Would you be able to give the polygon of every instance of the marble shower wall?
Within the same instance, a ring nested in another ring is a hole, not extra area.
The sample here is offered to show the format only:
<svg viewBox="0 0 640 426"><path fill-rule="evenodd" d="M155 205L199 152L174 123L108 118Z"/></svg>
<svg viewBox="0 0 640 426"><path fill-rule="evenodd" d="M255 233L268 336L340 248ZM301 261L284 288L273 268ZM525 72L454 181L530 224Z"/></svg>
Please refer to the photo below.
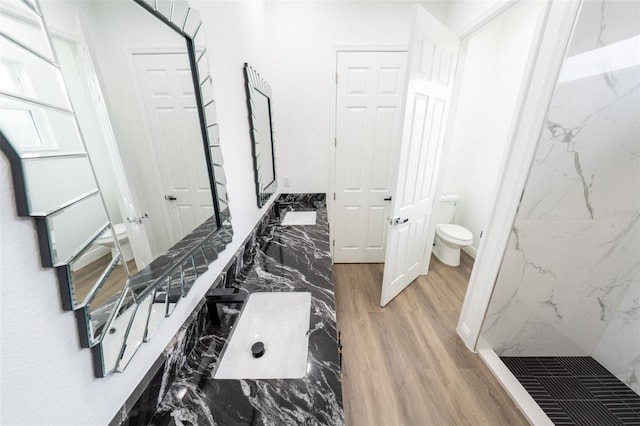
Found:
<svg viewBox="0 0 640 426"><path fill-rule="evenodd" d="M558 356L591 355L640 394L640 242L640 118L639 13L635 2L589 1L584 4L558 84L555 90L520 207L513 228L483 329L483 337L500 356Z"/></svg>

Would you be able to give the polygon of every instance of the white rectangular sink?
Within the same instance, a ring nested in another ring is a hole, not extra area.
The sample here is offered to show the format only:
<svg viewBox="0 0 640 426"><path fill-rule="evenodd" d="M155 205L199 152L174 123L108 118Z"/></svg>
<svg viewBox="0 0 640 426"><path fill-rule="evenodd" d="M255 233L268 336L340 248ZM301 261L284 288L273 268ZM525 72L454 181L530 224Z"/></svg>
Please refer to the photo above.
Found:
<svg viewBox="0 0 640 426"><path fill-rule="evenodd" d="M214 374L214 379L276 379L299 378L306 376L310 320L311 292L258 292L250 295L234 328ZM264 346L264 354L258 357L254 357L251 346L261 341Z"/></svg>
<svg viewBox="0 0 640 426"><path fill-rule="evenodd" d="M281 225L316 225L317 212L315 211L287 211L281 221Z"/></svg>

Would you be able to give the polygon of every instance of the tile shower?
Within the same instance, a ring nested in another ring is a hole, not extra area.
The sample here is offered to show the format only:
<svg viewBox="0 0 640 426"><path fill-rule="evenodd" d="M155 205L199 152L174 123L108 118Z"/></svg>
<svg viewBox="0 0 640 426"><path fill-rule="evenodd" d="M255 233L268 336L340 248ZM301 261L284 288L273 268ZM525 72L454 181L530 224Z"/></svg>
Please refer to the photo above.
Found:
<svg viewBox="0 0 640 426"><path fill-rule="evenodd" d="M523 197L514 224L483 328L482 337L535 397L535 386L541 386L538 395L558 393L546 384L555 380L536 379L522 364L539 362L562 365L572 362L568 357L587 357L573 360L602 366L616 378L599 380L603 373L599 368L576 375L577 391L585 392L572 399L579 401L592 400L600 390L592 384L602 382L630 398L621 402L629 415L603 424L640 424L640 259L640 66L639 62L640 20L637 2L605 1L585 2L581 10L565 62L552 98ZM561 423L564 415L569 424L599 424L595 416L580 419L572 415L573 404L563 403L559 417L554 417L540 404L554 422ZM562 369L543 369L543 377L567 376ZM611 408L599 412L608 419Z"/></svg>

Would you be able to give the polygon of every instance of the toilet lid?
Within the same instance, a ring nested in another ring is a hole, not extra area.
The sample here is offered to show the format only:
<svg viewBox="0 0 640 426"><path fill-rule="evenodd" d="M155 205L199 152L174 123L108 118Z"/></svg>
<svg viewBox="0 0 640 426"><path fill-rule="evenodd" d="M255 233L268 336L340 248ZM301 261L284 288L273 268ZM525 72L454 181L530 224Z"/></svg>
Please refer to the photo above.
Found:
<svg viewBox="0 0 640 426"><path fill-rule="evenodd" d="M473 239L473 236L471 232L465 228L459 225L455 224L438 224L438 231L443 235L457 240L464 241L468 241Z"/></svg>
<svg viewBox="0 0 640 426"><path fill-rule="evenodd" d="M122 244L124 241L124 239L127 235L126 227L124 223L118 223L113 225L113 229L116 233L116 237ZM106 232L96 240L96 243L101 244L110 243L113 239L111 232Z"/></svg>
<svg viewBox="0 0 640 426"><path fill-rule="evenodd" d="M126 230L126 225L123 223L118 223L113 225L113 228L118 238L120 238L126 235L127 231Z"/></svg>

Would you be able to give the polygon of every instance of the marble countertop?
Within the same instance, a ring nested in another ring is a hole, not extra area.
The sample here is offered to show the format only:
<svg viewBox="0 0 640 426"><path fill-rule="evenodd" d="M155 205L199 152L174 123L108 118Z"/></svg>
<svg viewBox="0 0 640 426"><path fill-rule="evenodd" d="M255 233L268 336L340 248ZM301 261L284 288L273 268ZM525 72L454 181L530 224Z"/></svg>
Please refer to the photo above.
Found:
<svg viewBox="0 0 640 426"><path fill-rule="evenodd" d="M250 263L237 277L232 286L247 294L260 291L309 291L312 295L308 363L308 374L302 379L248 380L213 380L212 375L218 358L238 314L230 313L220 328L208 327L161 403L150 424L163 425L167 424L276 425L291 424L320 425L339 425L344 423L334 295L329 240L329 230L325 201L290 199L283 200L293 202L293 209L305 209L313 206L317 211L317 225L280 226L278 219L272 217L263 233L256 238L257 249Z"/></svg>

